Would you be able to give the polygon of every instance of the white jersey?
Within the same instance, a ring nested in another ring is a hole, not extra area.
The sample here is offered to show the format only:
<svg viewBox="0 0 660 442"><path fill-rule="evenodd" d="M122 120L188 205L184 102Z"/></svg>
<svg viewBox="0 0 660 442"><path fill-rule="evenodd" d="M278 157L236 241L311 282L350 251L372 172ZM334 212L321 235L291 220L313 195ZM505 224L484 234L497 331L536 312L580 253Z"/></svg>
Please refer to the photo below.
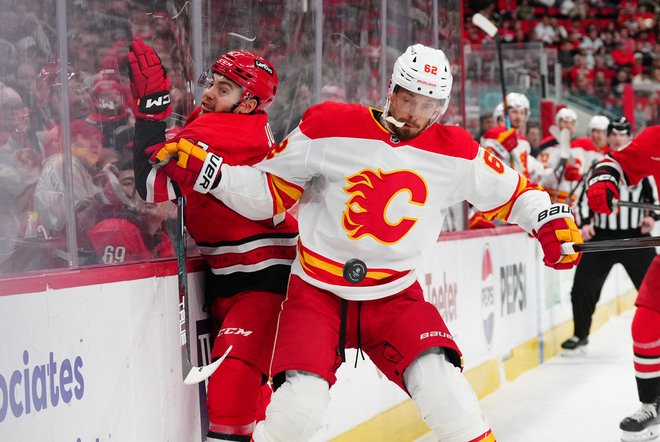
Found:
<svg viewBox="0 0 660 442"><path fill-rule="evenodd" d="M552 186L548 181L544 186L548 192L555 201L571 205L576 201L575 188L579 185L579 181L571 181L564 178L566 177L556 177ZM547 138L540 146L541 150L538 156L539 161L547 168L555 173L559 173L559 167L561 160L561 149L557 141L553 138ZM573 167L577 167L581 174L585 174L584 165L586 162L586 154L582 147L576 146L571 141L571 147L568 161Z"/></svg>
<svg viewBox="0 0 660 442"><path fill-rule="evenodd" d="M416 280L416 269L426 249L436 242L449 206L466 200L489 217L516 223L529 232L538 227L535 223L538 213L550 205L548 195L476 143L466 131L458 127L434 124L412 140L400 140L379 123L380 111L359 105L326 102L309 109L296 129L260 163L253 167L222 165L222 179L213 194L230 207L249 218L269 218L300 200L298 217L300 233L297 258L291 272L311 284L348 300L366 300L386 297L402 291ZM343 278L344 265L352 259L358 259L366 264L366 277L354 285Z"/></svg>
<svg viewBox="0 0 660 442"><path fill-rule="evenodd" d="M507 129L503 126L495 126L486 132L480 139L481 146L493 153L519 173L529 179L545 188L555 188L557 185L557 180L552 169L543 165L543 164L531 155L531 146L522 134L516 131L517 140L517 144L515 148L509 152L506 149L497 139L500 134Z"/></svg>

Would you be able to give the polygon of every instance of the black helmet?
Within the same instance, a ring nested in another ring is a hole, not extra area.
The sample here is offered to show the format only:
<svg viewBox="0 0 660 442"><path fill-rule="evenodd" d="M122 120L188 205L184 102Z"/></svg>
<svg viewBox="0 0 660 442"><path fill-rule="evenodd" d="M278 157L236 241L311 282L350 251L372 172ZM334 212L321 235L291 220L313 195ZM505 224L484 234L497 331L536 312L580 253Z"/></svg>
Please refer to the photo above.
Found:
<svg viewBox="0 0 660 442"><path fill-rule="evenodd" d="M625 117L621 117L613 120L609 124L607 130L607 135L611 135L615 131L619 133L625 132L629 137L632 132L632 128L630 123Z"/></svg>

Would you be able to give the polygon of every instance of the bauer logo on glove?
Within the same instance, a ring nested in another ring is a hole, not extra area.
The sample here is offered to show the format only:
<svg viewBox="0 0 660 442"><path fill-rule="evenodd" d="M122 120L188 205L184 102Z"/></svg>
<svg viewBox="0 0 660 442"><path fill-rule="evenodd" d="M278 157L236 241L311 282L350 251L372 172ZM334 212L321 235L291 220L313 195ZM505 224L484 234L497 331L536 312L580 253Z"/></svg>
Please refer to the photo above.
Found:
<svg viewBox="0 0 660 442"><path fill-rule="evenodd" d="M222 157L208 151L209 145L200 141L196 142L184 138L159 145L150 152L150 160L161 167L167 176L181 186L190 188L200 193L207 193L217 186L220 180L220 172L223 161ZM170 158L176 158L176 161L170 161Z"/></svg>
<svg viewBox="0 0 660 442"><path fill-rule="evenodd" d="M539 223L548 217L551 217L551 219L555 219L563 217L572 217L572 212L569 206L564 204L555 204L548 209L542 210L538 215L537 220Z"/></svg>
<svg viewBox="0 0 660 442"><path fill-rule="evenodd" d="M553 204L548 208L541 211L538 215L533 231L534 235L540 243L544 253L544 257L543 261L545 265L559 270L573 268L578 264L581 258L581 253L576 253L565 255L562 253L561 244L569 242L579 244L583 242L581 234L575 223L570 207L564 204Z"/></svg>

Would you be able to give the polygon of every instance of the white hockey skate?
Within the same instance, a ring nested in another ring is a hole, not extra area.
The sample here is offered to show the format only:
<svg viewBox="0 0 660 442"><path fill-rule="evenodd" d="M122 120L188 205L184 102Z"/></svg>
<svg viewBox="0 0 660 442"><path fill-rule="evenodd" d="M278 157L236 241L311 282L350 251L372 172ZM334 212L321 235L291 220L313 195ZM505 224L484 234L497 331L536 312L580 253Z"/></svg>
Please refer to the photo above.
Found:
<svg viewBox="0 0 660 442"><path fill-rule="evenodd" d="M588 341L588 337L581 339L575 336L573 336L561 344L562 351L560 355L568 357L581 356L586 355L587 351Z"/></svg>
<svg viewBox="0 0 660 442"><path fill-rule="evenodd" d="M660 428L660 418L658 414L658 400L654 403L648 404L643 403L639 409L635 413L621 421L620 428L622 431L621 442L631 442L652 441L659 440Z"/></svg>

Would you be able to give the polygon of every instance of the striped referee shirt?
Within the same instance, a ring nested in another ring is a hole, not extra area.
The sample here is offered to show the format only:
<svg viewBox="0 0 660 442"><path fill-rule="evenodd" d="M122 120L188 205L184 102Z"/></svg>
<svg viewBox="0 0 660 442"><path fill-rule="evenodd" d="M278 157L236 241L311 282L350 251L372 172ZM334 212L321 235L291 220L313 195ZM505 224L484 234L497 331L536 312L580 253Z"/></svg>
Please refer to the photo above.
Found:
<svg viewBox="0 0 660 442"><path fill-rule="evenodd" d="M593 227L605 230L624 230L635 229L640 227L643 218L647 216L652 216L655 220L660 219L660 215L656 212L628 207L619 207L617 211L609 215L603 214L596 214L589 209L587 199L586 192L582 191L578 203L580 219L580 225L593 223ZM630 202L640 202L658 204L659 199L657 186L655 180L651 177L642 179L636 186L619 186L620 200Z"/></svg>

